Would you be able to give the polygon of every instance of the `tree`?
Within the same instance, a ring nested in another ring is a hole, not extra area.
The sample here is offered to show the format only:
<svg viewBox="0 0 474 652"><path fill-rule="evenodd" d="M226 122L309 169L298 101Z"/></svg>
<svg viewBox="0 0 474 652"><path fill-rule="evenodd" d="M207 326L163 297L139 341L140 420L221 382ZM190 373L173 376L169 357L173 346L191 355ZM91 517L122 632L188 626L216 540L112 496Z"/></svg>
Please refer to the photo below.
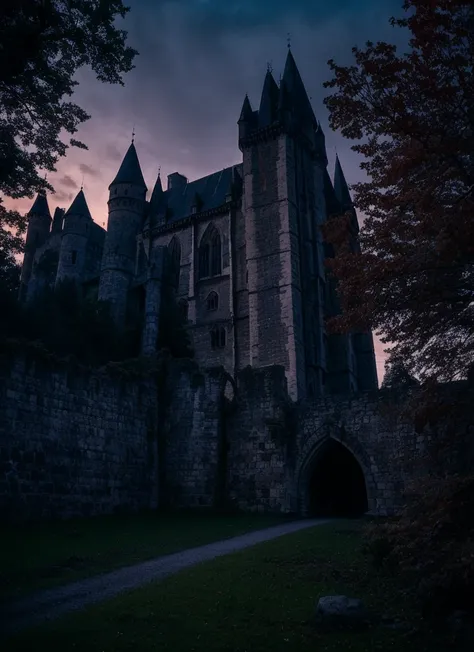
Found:
<svg viewBox="0 0 474 652"><path fill-rule="evenodd" d="M127 33L113 25L117 17L125 17L129 10L120 0L4 0L0 14L0 193L11 198L30 197L41 189L55 190L41 177L41 171L54 171L57 161L66 154L68 145L87 149L86 145L73 138L69 138L69 145L62 140L63 134L76 134L79 125L90 117L82 108L64 98L70 97L78 82L74 78L76 71L83 66L90 66L100 81L123 85L122 75L134 68L132 63L137 52L126 45ZM16 212L8 211L0 197L0 250L6 260L22 251L23 241L21 236L26 227L25 219Z"/></svg>
<svg viewBox="0 0 474 652"><path fill-rule="evenodd" d="M385 42L367 43L365 49L353 48L355 63L348 67L338 66L332 59L328 63L335 77L324 85L335 90L325 101L330 113L331 128L340 129L344 137L360 141L351 148L365 157L361 165L370 180L355 184L355 205L367 215L360 234L362 252L352 251L347 245L350 214L329 221L325 234L334 244L340 255L327 263L337 279L343 314L331 319L330 327L337 331L370 327L383 334L382 342L392 342L391 357L403 360L408 371L423 380L444 381L465 376L474 359L474 11L471 0L405 0L403 18L390 20L393 27L410 30L409 51L399 55L396 46Z"/></svg>
<svg viewBox="0 0 474 652"><path fill-rule="evenodd" d="M401 359L395 358L392 357L390 361L385 364L385 373L381 388L384 389L397 390L414 387L418 385L417 380L411 375L409 373L405 365Z"/></svg>

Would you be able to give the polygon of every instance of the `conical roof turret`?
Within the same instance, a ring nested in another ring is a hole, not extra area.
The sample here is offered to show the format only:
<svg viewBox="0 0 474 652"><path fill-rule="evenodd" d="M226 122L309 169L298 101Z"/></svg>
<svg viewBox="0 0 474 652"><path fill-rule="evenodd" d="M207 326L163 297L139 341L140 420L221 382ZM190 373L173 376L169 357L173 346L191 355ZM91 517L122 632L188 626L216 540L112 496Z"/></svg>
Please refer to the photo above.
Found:
<svg viewBox="0 0 474 652"><path fill-rule="evenodd" d="M245 122L252 122L253 118L253 113L249 99L246 93L244 100L238 123Z"/></svg>
<svg viewBox="0 0 474 652"><path fill-rule="evenodd" d="M336 155L335 171L334 176L334 190L337 198L340 203L345 210L354 206L350 194L348 186L338 156Z"/></svg>
<svg viewBox="0 0 474 652"><path fill-rule="evenodd" d="M28 214L29 215L35 215L46 216L51 219L51 215L45 191L40 191L37 195L33 204Z"/></svg>
<svg viewBox="0 0 474 652"><path fill-rule="evenodd" d="M92 217L89 210L82 187L79 192L76 196L71 205L65 214L65 217L73 215L76 216L80 216L92 220Z"/></svg>
<svg viewBox="0 0 474 652"><path fill-rule="evenodd" d="M258 117L258 121L259 127L265 127L271 125L277 118L277 114L279 102L279 88L270 70L268 70L265 77L261 98Z"/></svg>
<svg viewBox="0 0 474 652"><path fill-rule="evenodd" d="M164 196L160 172L159 172L150 200L150 206L153 208L157 208L163 202Z"/></svg>
<svg viewBox="0 0 474 652"><path fill-rule="evenodd" d="M290 104L300 120L305 121L310 121L316 128L317 124L312 107L291 50L289 49L285 64L284 72L282 78L282 82L281 86L283 86L287 95L284 101Z"/></svg>
<svg viewBox="0 0 474 652"><path fill-rule="evenodd" d="M133 140L124 158L117 174L115 178L110 185L109 189L116 184L132 184L147 190L147 186L146 186L139 162L135 146Z"/></svg>

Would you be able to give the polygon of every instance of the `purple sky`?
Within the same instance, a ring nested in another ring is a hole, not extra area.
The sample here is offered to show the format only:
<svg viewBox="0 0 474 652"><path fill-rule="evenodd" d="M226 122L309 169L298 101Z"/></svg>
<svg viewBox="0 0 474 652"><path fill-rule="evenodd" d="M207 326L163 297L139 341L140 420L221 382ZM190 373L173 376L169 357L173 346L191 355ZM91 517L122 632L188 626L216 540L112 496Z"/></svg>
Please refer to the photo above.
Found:
<svg viewBox="0 0 474 652"><path fill-rule="evenodd" d="M333 57L339 63L351 63L351 46L362 45L367 40L400 40L400 33L388 24L389 16L400 13L401 0L178 0L128 0L131 10L122 24L129 33L129 43L141 53L136 59L136 68L125 77L125 87L100 84L88 70L79 70L75 101L92 115L76 135L90 147L88 151L69 149L67 157L59 162L57 172L48 176L57 193L49 198L50 208L68 206L84 179L84 190L95 222L107 224L108 185L114 176L130 142L133 126L136 133L135 144L150 193L160 166L163 178L176 170L193 179L241 161L237 140L237 121L244 96L247 92L255 109L258 105L267 64L271 63L276 80L282 72L287 51L287 34L290 33L292 50L315 111L325 130L330 172L332 177L336 146L349 184L362 179L359 156L350 151L350 142L329 130L327 113L321 101L327 92L321 84L331 76L326 60ZM377 357L379 377L383 374L383 345L377 342ZM29 209L31 200L19 200L13 204L23 212Z"/></svg>

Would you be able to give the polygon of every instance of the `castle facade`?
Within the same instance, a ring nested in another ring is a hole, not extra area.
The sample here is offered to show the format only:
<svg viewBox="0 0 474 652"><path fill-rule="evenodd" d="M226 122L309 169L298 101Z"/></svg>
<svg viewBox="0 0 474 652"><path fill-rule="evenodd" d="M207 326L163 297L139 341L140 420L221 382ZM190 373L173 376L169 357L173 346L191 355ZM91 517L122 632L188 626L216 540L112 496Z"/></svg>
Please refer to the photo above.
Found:
<svg viewBox="0 0 474 652"><path fill-rule="evenodd" d="M332 255L331 247L322 239L321 226L335 215L351 213L353 246L357 247L358 221L338 158L333 182L328 173L324 134L316 119L291 50L279 86L267 71L257 111L246 96L238 122L238 141L242 162L192 182L178 172L169 175L165 189L159 176L149 197L133 141L109 190L107 231L93 221L82 188L67 211L57 208L52 219L46 195L38 195L30 212L21 282L21 299L28 300L43 289L70 279L111 306L116 324L123 325L130 302L138 306L143 318L142 352L148 356L156 351L163 291L171 291L189 328L197 362L204 367L222 366L233 376L246 367L284 366L291 399L372 390L378 387L372 333L327 334L324 320L339 311L336 289L325 268L324 259Z"/></svg>

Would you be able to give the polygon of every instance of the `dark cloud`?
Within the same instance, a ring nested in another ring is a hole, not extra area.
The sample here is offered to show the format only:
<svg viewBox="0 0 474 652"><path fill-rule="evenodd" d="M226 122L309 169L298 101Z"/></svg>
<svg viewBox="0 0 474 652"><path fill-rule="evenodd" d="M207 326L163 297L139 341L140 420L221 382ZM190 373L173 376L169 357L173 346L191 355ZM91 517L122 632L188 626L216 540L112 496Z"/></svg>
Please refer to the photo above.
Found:
<svg viewBox="0 0 474 652"><path fill-rule="evenodd" d="M69 188L75 189L78 188L78 184L70 175L66 174L61 178L60 178L58 183L62 186Z"/></svg>
<svg viewBox="0 0 474 652"><path fill-rule="evenodd" d="M94 177L99 176L99 174L97 170L88 164L80 163L79 166L79 170L85 175L93 176Z"/></svg>
<svg viewBox="0 0 474 652"><path fill-rule="evenodd" d="M271 60L277 80L283 69L287 48L287 32L291 33L292 49L318 116L326 126L326 114L322 100L327 93L321 84L331 76L326 61L332 57L342 63L351 61L351 47L367 40L392 39L396 34L387 21L400 5L400 0L334 0L330 3L311 0L258 0L181 0L177 1L131 0L131 11L123 22L123 27L129 31L130 44L139 50L135 69L125 77L125 87L112 87L88 82L83 88L86 107L95 118L115 128L100 137L113 139L119 128L125 144L135 123L137 148L146 165L169 167L171 172L178 167L189 174L198 169L205 173L235 162L240 156L237 145L237 121L244 95L248 92L253 106L258 106L267 63ZM106 143L114 152L114 157L105 149L108 160L120 161L125 152L118 144Z"/></svg>
<svg viewBox="0 0 474 652"><path fill-rule="evenodd" d="M74 197L74 193L69 193L61 191L56 191L53 197L54 197L54 202L59 204L60 203L67 203L72 201Z"/></svg>
<svg viewBox="0 0 474 652"><path fill-rule="evenodd" d="M124 153L118 149L116 145L112 144L108 144L105 149L105 154L108 159L115 162L121 161L124 155Z"/></svg>

